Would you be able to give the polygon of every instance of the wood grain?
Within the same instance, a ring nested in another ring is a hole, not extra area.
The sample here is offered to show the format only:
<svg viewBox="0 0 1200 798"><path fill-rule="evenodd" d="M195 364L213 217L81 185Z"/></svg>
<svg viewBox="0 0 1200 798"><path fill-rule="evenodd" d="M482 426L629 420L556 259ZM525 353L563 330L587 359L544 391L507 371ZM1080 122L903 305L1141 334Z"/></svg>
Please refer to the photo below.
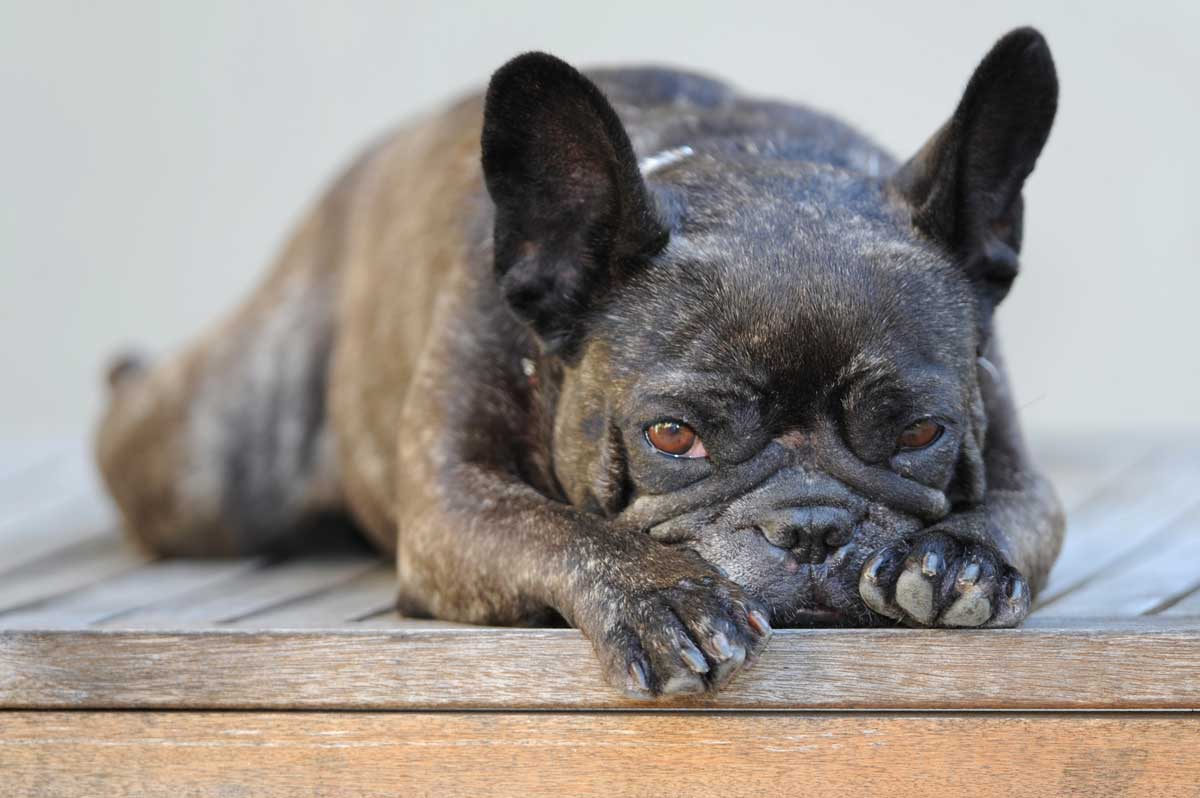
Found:
<svg viewBox="0 0 1200 798"><path fill-rule="evenodd" d="M572 630L485 629L406 619L385 611L395 593L390 565L362 554L214 562L176 560L153 564L121 543L80 451L45 458L0 480L0 495L9 499L0 530L0 706L17 708L366 709L640 709L601 683L590 645ZM1044 452L1052 474L1066 475L1067 491L1078 500L1050 603L1019 631L832 630L780 631L764 660L719 697L686 706L791 709L1188 709L1200 707L1200 527L1200 447L1152 447L1147 457L1130 448L1066 446ZM1128 618L1165 606L1162 620Z"/></svg>
<svg viewBox="0 0 1200 798"><path fill-rule="evenodd" d="M204 796L391 795L411 797L464 795L529 796L715 796L812 795L951 796L976 795L1195 796L1200 782L1200 721L1176 714L937 715L657 713L653 714L289 713L262 714L127 713L14 713L5 715L0 757L6 792L30 796Z"/></svg>
<svg viewBox="0 0 1200 798"><path fill-rule="evenodd" d="M103 632L10 632L0 636L0 708L387 709L536 709L653 708L661 705L631 702L603 683L589 643L575 630L461 628L360 632L345 631L141 633ZM1031 626L1020 630L780 630L759 662L718 696L681 702L675 706L789 709L1200 709L1200 620L1183 619L1157 623L1106 622Z"/></svg>

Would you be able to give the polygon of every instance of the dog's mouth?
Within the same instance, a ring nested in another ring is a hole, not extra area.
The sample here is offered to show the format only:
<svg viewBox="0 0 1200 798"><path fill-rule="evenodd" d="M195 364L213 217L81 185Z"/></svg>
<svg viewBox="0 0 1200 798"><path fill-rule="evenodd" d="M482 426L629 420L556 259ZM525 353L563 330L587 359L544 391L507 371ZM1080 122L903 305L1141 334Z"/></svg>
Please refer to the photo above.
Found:
<svg viewBox="0 0 1200 798"><path fill-rule="evenodd" d="M845 625L854 621L848 613L835 608L818 605L814 607L797 609L784 627L798 628L836 626Z"/></svg>
<svg viewBox="0 0 1200 798"><path fill-rule="evenodd" d="M811 545L780 546L770 540L760 525L754 524L733 528L716 524L703 529L686 541L675 543L694 550L770 609L772 623L778 627L870 626L875 620L857 593L862 566L876 550L920 528L921 522L873 503L844 541L829 542L822 547Z"/></svg>
<svg viewBox="0 0 1200 798"><path fill-rule="evenodd" d="M673 493L639 497L622 515L622 521L666 545L692 549L770 609L772 623L781 626L870 625L877 620L858 595L861 568L873 553L924 526L920 516L856 492L827 473L789 464L792 453L783 446L768 447L761 456L740 467L745 472L713 486L703 481Z"/></svg>

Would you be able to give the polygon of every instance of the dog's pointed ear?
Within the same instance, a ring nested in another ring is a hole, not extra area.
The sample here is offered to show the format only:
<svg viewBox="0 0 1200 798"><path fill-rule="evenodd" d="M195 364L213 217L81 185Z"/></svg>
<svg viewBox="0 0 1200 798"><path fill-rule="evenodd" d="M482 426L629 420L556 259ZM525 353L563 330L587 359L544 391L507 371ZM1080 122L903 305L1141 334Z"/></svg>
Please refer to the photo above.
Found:
<svg viewBox="0 0 1200 798"><path fill-rule="evenodd" d="M1058 86L1055 69L1045 38L1033 28L1021 28L1004 36L977 67L953 116L892 179L892 185L911 207L914 226L947 247L966 271L979 297L981 330L986 334L994 307L1005 297L1017 272L1022 230L1022 189L1047 139L1057 108Z"/></svg>
<svg viewBox="0 0 1200 798"><path fill-rule="evenodd" d="M630 140L617 115L597 86L569 65L545 53L529 53L513 59L494 74L487 91L482 137L482 163L486 186L496 208L494 236L496 274L504 297L517 315L529 324L549 351L565 352L578 341L587 314L624 271L664 247L668 234L656 218Z"/></svg>

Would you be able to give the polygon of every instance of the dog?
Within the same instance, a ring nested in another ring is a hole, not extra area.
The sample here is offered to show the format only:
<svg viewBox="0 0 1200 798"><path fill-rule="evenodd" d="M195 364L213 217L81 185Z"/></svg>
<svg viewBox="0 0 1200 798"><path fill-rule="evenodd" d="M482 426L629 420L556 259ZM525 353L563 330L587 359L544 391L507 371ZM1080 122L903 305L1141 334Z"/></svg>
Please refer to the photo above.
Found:
<svg viewBox="0 0 1200 798"><path fill-rule="evenodd" d="M608 681L637 699L716 691L760 656L775 626L904 624L920 627L1008 627L1024 619L1060 548L1065 522L1055 493L1027 456L993 326L993 314L1017 275L1023 216L1022 189L1049 134L1057 104L1057 78L1046 40L1027 27L1005 35L978 65L951 117L910 160L900 163L845 123L804 107L746 97L713 78L653 67L581 72L545 53L524 53L496 71L486 91L377 141L323 194L248 302L182 353L157 363L125 357L109 368L110 403L97 431L97 462L131 536L156 553L189 556L245 555L321 533L321 518L347 517L397 563L399 609L409 615L498 625L572 624L590 638Z"/></svg>

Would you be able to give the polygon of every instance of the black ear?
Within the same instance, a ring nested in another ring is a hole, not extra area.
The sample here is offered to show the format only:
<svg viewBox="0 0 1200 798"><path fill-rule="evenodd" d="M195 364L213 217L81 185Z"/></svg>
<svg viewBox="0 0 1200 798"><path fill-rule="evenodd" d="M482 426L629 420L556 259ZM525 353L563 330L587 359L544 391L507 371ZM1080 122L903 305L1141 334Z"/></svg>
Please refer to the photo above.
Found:
<svg viewBox="0 0 1200 798"><path fill-rule="evenodd" d="M978 293L982 329L986 335L994 306L1004 298L1017 274L1022 225L1022 188L1046 141L1057 109L1058 84L1054 65L1045 38L1031 27L1011 31L994 46L975 71L953 116L891 180L912 208L914 225L949 248L959 259Z"/></svg>
<svg viewBox="0 0 1200 798"><path fill-rule="evenodd" d="M496 274L503 294L517 315L531 326L549 350L564 351L578 341L587 312L625 270L665 246L667 234L655 217L629 138L612 107L594 84L569 65L545 53L529 53L513 59L494 74L487 92L482 137L482 163L487 188L496 208L494 237Z"/></svg>

